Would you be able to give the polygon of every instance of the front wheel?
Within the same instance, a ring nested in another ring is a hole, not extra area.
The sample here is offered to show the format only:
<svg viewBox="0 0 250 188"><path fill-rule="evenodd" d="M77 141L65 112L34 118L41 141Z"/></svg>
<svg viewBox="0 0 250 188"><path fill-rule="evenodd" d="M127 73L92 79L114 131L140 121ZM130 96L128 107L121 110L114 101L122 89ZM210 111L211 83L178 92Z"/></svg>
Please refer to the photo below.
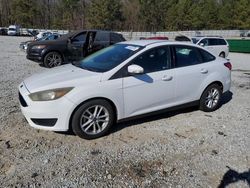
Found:
<svg viewBox="0 0 250 188"><path fill-rule="evenodd" d="M115 118L114 112L112 107L109 102L108 102L104 100L99 99L95 100L89 101L85 103L77 109L72 118L72 124L71 124L73 132L80 137L86 139L94 139L102 136L106 134L110 129L114 122Z"/></svg>
<svg viewBox="0 0 250 188"><path fill-rule="evenodd" d="M201 110L206 112L210 112L214 111L219 108L221 102L222 94L221 87L217 84L213 84L206 88L201 97L200 102L200 108Z"/></svg>
<svg viewBox="0 0 250 188"><path fill-rule="evenodd" d="M45 67L50 68L54 67L59 66L61 65L63 60L62 61L62 56L57 52L49 52L44 58L44 59L43 63Z"/></svg>

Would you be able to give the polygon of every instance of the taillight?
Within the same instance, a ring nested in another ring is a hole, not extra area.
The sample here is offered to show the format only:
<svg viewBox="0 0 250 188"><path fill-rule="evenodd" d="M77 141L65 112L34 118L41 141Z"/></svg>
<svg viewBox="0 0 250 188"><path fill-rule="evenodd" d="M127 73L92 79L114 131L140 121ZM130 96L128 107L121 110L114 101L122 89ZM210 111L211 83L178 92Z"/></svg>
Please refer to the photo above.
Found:
<svg viewBox="0 0 250 188"><path fill-rule="evenodd" d="M230 70L232 70L232 66L230 62L224 63L224 65Z"/></svg>

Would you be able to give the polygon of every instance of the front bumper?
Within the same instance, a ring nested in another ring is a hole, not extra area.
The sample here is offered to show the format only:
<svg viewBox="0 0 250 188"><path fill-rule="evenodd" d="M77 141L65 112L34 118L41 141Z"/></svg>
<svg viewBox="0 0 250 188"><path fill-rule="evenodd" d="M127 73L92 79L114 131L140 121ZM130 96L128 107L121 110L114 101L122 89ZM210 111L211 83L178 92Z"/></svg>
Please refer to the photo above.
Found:
<svg viewBox="0 0 250 188"><path fill-rule="evenodd" d="M70 117L76 107L77 106L65 97L52 101L41 101L43 102L32 101L28 96L30 93L26 87L24 83L22 83L19 87L19 98L21 109L22 112L29 124L33 127L39 129L54 131L67 131L69 128Z"/></svg>
<svg viewBox="0 0 250 188"><path fill-rule="evenodd" d="M43 60L43 49L37 49L39 50L33 49L31 48L33 47L28 46L27 49L27 54L26 58L33 61L38 62L42 62Z"/></svg>
<svg viewBox="0 0 250 188"><path fill-rule="evenodd" d="M42 56L41 58L40 54L36 53L30 53L28 54L27 54L26 58L33 61L37 62L41 62L42 60Z"/></svg>

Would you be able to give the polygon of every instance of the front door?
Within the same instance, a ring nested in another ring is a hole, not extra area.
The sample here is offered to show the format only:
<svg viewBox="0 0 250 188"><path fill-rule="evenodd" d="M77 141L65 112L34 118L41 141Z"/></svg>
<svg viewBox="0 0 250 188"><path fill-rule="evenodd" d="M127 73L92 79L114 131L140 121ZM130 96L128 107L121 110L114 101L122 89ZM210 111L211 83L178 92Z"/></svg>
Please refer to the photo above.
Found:
<svg viewBox="0 0 250 188"><path fill-rule="evenodd" d="M68 43L68 48L70 56L70 60L76 61L80 60L84 57L85 49L84 51L86 41L86 37L87 33L85 32L83 32L73 37Z"/></svg>
<svg viewBox="0 0 250 188"><path fill-rule="evenodd" d="M144 70L144 74L140 75L132 76L128 76L123 78L123 89L125 117L129 117L134 116L170 107L173 102L174 95L175 79L174 71L171 67L171 56L170 49L167 45L162 47L158 47L147 51L140 55L131 62L131 64L135 64L141 66Z"/></svg>

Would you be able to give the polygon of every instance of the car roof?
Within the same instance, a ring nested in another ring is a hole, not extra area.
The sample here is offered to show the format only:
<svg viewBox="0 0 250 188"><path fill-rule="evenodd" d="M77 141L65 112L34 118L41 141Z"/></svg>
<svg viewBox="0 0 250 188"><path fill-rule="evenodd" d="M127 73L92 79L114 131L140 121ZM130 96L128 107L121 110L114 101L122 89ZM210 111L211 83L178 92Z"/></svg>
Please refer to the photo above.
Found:
<svg viewBox="0 0 250 188"><path fill-rule="evenodd" d="M214 39L212 38L217 39L223 39L223 37L221 36L195 36L191 38L200 39L207 38L211 38Z"/></svg>
<svg viewBox="0 0 250 188"><path fill-rule="evenodd" d="M174 41L162 40L130 40L132 41L127 41L121 42L118 44L134 45L140 46L144 47L153 45L156 46L159 44L160 45L182 45L197 46L189 42L178 42Z"/></svg>

